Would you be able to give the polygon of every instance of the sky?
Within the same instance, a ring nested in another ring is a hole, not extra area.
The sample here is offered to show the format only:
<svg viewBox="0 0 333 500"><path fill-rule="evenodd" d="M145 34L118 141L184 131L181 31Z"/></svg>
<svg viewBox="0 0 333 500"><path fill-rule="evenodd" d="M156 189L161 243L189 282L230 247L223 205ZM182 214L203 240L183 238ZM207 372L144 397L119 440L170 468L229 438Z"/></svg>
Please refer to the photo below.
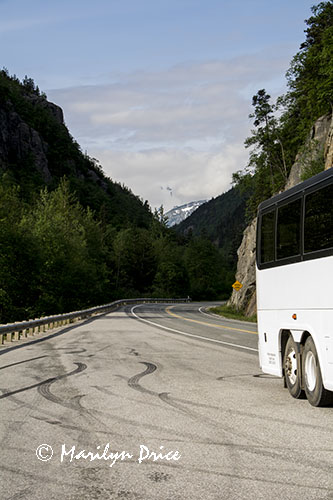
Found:
<svg viewBox="0 0 333 500"><path fill-rule="evenodd" d="M48 99L63 108L66 126L84 152L99 161L106 175L130 188L135 194L148 201L153 209L163 205L165 211L187 202L214 198L231 188L232 173L246 168L249 152L243 145L251 130L251 96L264 87L273 100L286 91L285 73L304 38L305 20L311 16L311 7L319 2L312 0L96 0L58 0L52 3L41 0L0 0L0 66L22 79L27 75L47 94Z"/></svg>

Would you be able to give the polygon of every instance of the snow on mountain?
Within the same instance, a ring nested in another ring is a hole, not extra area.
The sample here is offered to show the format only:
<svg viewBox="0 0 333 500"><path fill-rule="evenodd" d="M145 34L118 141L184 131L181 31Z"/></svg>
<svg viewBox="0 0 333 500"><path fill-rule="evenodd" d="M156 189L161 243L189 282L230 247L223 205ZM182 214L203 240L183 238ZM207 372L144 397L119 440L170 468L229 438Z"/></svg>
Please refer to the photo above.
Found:
<svg viewBox="0 0 333 500"><path fill-rule="evenodd" d="M207 200L202 200L198 201L190 202L181 206L177 206L170 210L165 214L168 218L167 225L170 227L174 225L178 224L184 220L189 216L202 204L207 202Z"/></svg>

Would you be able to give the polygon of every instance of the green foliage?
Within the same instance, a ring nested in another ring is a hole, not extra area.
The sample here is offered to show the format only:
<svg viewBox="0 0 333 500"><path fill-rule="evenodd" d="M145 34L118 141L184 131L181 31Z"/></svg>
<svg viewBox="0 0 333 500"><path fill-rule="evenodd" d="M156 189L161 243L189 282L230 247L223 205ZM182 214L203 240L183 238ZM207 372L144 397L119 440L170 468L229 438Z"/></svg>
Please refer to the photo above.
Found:
<svg viewBox="0 0 333 500"><path fill-rule="evenodd" d="M17 188L1 186L1 212L6 214L0 219L0 268L0 298L2 302L1 319L6 321L11 318L22 319L35 315L48 314L71 310L98 302L103 299L103 289L106 285L105 270L103 263L103 237L99 225L93 218L92 212L81 207L70 192L68 184L64 180L56 190L51 193L44 189L32 208L19 199Z"/></svg>
<svg viewBox="0 0 333 500"><path fill-rule="evenodd" d="M270 104L271 97L266 93L265 89L261 89L253 98L252 103L254 110L253 114L250 114L250 118L254 118L254 124L255 128L252 132L252 136L246 139L245 144L246 147L255 146L250 155L249 167L253 167L255 172L258 168L265 170L267 174L267 182L270 182L272 192L276 192L286 182L288 174L284 153L283 145L279 136L278 123L274 115L276 107Z"/></svg>
<svg viewBox="0 0 333 500"><path fill-rule="evenodd" d="M236 184L244 183L249 181L249 175L253 178L253 193L248 204L248 214L254 217L258 203L284 189L291 167L295 160L296 155L302 148L313 124L320 116L331 113L333 105L333 1L329 0L318 4L311 9L313 14L307 21L306 38L299 51L292 60L287 75L288 91L285 95L278 98L276 104L270 104L270 97L263 88L252 99L254 111L250 116L253 120L254 127L249 138L245 142L246 147L251 147L249 163L244 172L239 172L234 179ZM323 157L319 154L313 155L309 150L309 159L304 166L303 177L305 179L323 169Z"/></svg>
<svg viewBox="0 0 333 500"><path fill-rule="evenodd" d="M201 237L191 240L185 252L185 265L187 270L190 288L190 294L192 298L197 300L204 299L211 300L222 294L225 290L222 272L222 260L216 247L205 239Z"/></svg>
<svg viewBox="0 0 333 500"><path fill-rule="evenodd" d="M164 235L155 240L154 245L154 253L155 251L157 265L156 272L153 284L153 295L157 297L169 297L173 295L180 297L187 296L190 292L188 274L184 261L184 248L182 245L178 244L168 235Z"/></svg>
<svg viewBox="0 0 333 500"><path fill-rule="evenodd" d="M92 212L82 208L70 192L68 182L63 181L56 190L50 193L46 190L42 191L36 204L30 212L21 220L21 225L25 232L30 235L38 245L39 270L38 275L40 293L35 305L38 314L56 312L73 309L96 303L96 300L101 299L104 282L105 268L100 261L103 256L103 240L98 223L94 221Z"/></svg>
<svg viewBox="0 0 333 500"><path fill-rule="evenodd" d="M113 247L114 251L116 267L116 278L115 287L117 295L124 296L141 294L146 295L151 289L156 270L156 260L153 248L153 241L150 233L147 229L131 227L126 229L120 230L115 238Z"/></svg>
<svg viewBox="0 0 333 500"><path fill-rule="evenodd" d="M305 119L310 124L320 116L331 111L333 100L333 2L331 1L321 2L316 6L311 8L313 15L306 22L308 27L305 32L306 36L305 42L301 44L300 50L294 57L287 75L288 83L290 90L288 96L290 100L290 106L299 112L301 120Z"/></svg>
<svg viewBox="0 0 333 500"><path fill-rule="evenodd" d="M0 183L0 321L5 322L80 309L122 297L144 296L177 297L191 295L197 299L215 299L229 294L232 275L223 269L223 260L219 251L212 243L203 238L193 238L185 242L169 229L162 225L159 232L156 219L150 229L133 226L119 229L109 224L103 224L89 208L83 208L71 190L69 181L63 179L55 190L42 189L32 203L25 202L20 195L20 189L13 185L3 176ZM226 275L230 282L226 285Z"/></svg>

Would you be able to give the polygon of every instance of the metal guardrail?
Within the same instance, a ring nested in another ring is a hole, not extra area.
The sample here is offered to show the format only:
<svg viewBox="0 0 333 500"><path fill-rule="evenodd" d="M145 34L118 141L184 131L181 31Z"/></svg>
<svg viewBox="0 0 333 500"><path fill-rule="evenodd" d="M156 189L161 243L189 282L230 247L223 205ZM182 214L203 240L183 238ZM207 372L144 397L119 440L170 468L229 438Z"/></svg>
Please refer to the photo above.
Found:
<svg viewBox="0 0 333 500"><path fill-rule="evenodd" d="M45 317L21 322L17 322L10 324L0 325L0 344L4 344L4 341L9 342L48 331L82 319L114 310L123 305L139 303L182 303L190 302L191 298L181 299L165 299L144 298L140 299L126 299L115 301L111 303L79 311Z"/></svg>

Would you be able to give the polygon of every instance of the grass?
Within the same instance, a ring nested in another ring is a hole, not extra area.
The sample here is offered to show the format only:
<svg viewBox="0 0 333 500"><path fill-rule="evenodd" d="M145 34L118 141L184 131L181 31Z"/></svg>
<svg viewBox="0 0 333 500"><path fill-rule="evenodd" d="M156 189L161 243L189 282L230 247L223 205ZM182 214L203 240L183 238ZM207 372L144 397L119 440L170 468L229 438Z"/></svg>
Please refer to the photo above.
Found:
<svg viewBox="0 0 333 500"><path fill-rule="evenodd" d="M245 321L252 322L257 322L257 316L256 314L252 316L249 317L244 315L244 313L240 311L233 307L225 305L221 305L221 306L210 308L209 311L210 311L221 316L232 319Z"/></svg>

